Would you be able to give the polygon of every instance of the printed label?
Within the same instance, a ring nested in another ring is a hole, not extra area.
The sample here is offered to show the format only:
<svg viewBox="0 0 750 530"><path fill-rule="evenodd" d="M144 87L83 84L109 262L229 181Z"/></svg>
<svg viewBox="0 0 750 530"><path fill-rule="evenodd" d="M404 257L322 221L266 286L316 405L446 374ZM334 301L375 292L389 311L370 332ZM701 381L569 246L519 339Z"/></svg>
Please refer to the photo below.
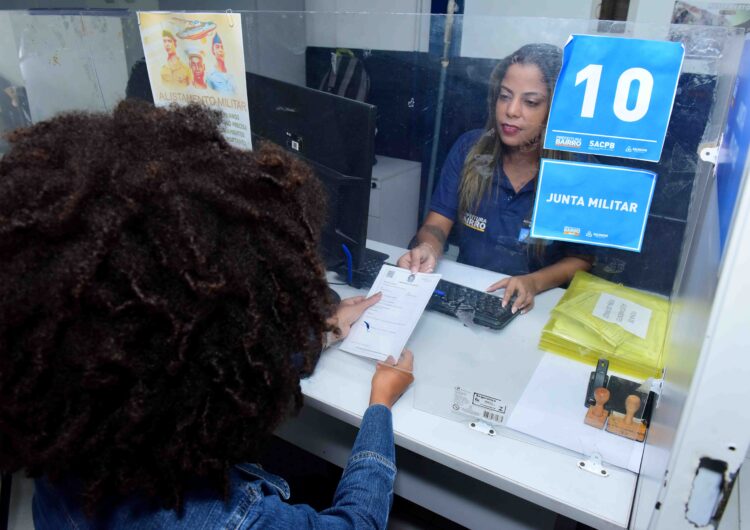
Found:
<svg viewBox="0 0 750 530"><path fill-rule="evenodd" d="M454 397L452 405L453 412L465 414L474 418L479 418L489 423L500 424L504 423L507 406L501 399L471 391L456 385L454 389Z"/></svg>
<svg viewBox="0 0 750 530"><path fill-rule="evenodd" d="M628 300L606 293L601 293L592 314L597 317L608 322L614 323L620 326L627 331L643 339L646 338L652 313L652 310Z"/></svg>

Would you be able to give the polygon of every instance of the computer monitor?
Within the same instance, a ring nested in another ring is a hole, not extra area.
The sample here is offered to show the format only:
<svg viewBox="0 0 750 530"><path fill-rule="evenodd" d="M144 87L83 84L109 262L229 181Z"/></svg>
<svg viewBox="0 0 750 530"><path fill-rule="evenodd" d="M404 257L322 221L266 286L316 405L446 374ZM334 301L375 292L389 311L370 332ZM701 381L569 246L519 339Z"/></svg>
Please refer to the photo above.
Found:
<svg viewBox="0 0 750 530"><path fill-rule="evenodd" d="M247 72L247 85L251 128L254 143L261 139L269 140L302 157L313 169L324 185L328 196L328 214L322 237L322 253L329 269L338 269L347 265L348 257L342 245L346 246L351 256L351 269L358 270L364 261L374 148L376 108L371 105L325 92L288 83Z"/></svg>

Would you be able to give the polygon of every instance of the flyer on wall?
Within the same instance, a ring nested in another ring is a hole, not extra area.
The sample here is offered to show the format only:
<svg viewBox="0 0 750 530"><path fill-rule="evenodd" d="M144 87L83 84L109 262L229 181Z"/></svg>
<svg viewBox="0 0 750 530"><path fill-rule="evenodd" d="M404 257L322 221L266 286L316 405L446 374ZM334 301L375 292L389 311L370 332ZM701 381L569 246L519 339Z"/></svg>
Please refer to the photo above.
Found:
<svg viewBox="0 0 750 530"><path fill-rule="evenodd" d="M717 26L750 28L750 3L720 2L691 1L675 0L671 23L676 24L684 24Z"/></svg>
<svg viewBox="0 0 750 530"><path fill-rule="evenodd" d="M241 15L234 13L196 13L138 12L140 31L155 106L164 106L174 104L185 105L191 103L198 103L223 112L224 118L222 129L225 138L233 146L244 149L252 149L245 75L244 52L242 33Z"/></svg>

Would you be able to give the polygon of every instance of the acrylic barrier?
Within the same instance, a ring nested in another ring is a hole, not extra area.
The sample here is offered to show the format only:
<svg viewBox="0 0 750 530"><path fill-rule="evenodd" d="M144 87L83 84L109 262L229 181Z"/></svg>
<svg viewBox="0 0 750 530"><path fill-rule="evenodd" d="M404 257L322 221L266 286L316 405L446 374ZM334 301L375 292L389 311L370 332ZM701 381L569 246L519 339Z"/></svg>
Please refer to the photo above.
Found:
<svg viewBox="0 0 750 530"><path fill-rule="evenodd" d="M605 462L638 471L650 391L664 369L662 349L669 324L671 295L681 282L681 264L692 243L698 215L706 200L712 165L700 158L701 147L715 145L723 126L741 41L739 30L717 27L635 24L603 21L431 15L298 12L168 13L46 12L0 12L4 43L0 57L0 115L4 132L69 111L109 112L125 96L165 104L203 103L224 111L226 140L242 149L270 140L306 159L324 183L330 199L320 252L339 281L365 289L373 282L384 249L391 263L420 242L424 260L445 254L436 269L448 281L482 291L509 276L519 278L527 312L497 331L477 317L482 310L469 299L424 315L408 343L431 362L417 362L414 407L455 421L477 421L506 436L520 436L531 443L551 443L582 454L603 453ZM622 388L612 387L608 403L586 395L589 374L599 358L607 359ZM544 211L555 219L577 207L598 209L589 226L562 225L557 236L541 230ZM603 231L616 232L627 224L633 244L597 239ZM565 275L548 282L535 272L566 263ZM611 416L606 428L597 418L584 424L588 405L596 407L594 417ZM626 423L639 442L622 437L616 422ZM569 129L559 125L564 113L577 113ZM641 400L634 410L627 398L634 394ZM527 295L542 288L533 307ZM564 290L575 268L583 272ZM610 225L598 225L606 210ZM613 126L593 130L609 120Z"/></svg>

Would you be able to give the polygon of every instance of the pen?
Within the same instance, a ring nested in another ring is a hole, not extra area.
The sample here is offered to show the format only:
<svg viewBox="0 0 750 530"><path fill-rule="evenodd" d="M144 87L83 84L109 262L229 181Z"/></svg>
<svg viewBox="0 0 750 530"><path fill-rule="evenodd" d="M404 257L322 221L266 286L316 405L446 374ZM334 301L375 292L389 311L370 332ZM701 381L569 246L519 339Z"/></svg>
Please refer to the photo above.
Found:
<svg viewBox="0 0 750 530"><path fill-rule="evenodd" d="M436 294L442 297L444 297L446 293L440 290L436 289L434 291L434 294Z"/></svg>

